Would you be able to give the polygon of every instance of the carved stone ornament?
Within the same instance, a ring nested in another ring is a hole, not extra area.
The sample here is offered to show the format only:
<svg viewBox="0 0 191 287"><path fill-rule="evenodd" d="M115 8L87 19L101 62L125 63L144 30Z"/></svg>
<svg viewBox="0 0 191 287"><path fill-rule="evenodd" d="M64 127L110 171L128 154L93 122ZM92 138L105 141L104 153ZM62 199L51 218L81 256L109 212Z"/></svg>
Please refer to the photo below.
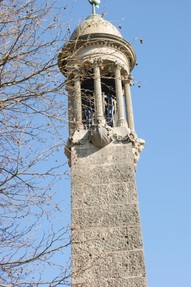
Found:
<svg viewBox="0 0 191 287"><path fill-rule="evenodd" d="M96 147L100 147L101 148L109 144L113 141L113 131L111 127L106 125L100 124L99 124L95 126L90 130L90 140Z"/></svg>
<svg viewBox="0 0 191 287"><path fill-rule="evenodd" d="M144 147L145 141L142 139L138 138L135 132L131 132L128 136L129 136L129 139L132 143L133 150L134 160L135 165L138 160L139 160L140 154Z"/></svg>
<svg viewBox="0 0 191 287"><path fill-rule="evenodd" d="M139 158L140 154L144 147L145 141L142 139L138 138L136 133L125 127L120 127L112 128L109 126L103 123L98 123L100 124L95 125L89 130L76 130L71 138L69 139L65 148L65 152L66 156L70 159L70 154L71 146L78 145L83 145L87 143L85 142L89 142L91 143L95 146L99 148L102 148L113 142L130 142L132 143L132 147L134 158L135 165Z"/></svg>

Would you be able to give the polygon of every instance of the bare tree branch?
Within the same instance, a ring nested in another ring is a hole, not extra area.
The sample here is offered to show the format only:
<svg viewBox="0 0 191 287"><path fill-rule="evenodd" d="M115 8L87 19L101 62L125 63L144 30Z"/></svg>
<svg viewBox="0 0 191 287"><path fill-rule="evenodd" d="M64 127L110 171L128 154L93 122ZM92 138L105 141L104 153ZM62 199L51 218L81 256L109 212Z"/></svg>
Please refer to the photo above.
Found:
<svg viewBox="0 0 191 287"><path fill-rule="evenodd" d="M67 23L62 19L73 1L66 1L62 7L63 1L57 0L53 1L21 0L5 0L0 2L0 135L0 247L1 251L0 270L0 287L12 287L63 286L70 281L71 269L68 249L70 245L70 228L61 226L57 219L63 216L63 207L59 197L55 197L55 184L68 174L63 153L65 142L63 132L67 123L67 115L66 111L67 101L64 78L60 73L57 66L57 58L58 52L68 37ZM63 257L62 265L58 259L58 255Z"/></svg>

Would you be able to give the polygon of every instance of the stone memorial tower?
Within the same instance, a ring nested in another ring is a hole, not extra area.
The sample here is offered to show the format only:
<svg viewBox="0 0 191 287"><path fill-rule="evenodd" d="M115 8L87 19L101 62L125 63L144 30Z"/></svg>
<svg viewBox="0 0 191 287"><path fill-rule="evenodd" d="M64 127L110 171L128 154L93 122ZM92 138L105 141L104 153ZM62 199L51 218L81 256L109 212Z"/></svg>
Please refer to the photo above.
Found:
<svg viewBox="0 0 191 287"><path fill-rule="evenodd" d="M72 286L81 287L147 287L145 269L144 256L138 203L135 179L136 163L145 142L138 138L135 132L130 87L132 83L131 73L136 62L136 56L132 47L122 36L115 26L95 13L95 4L100 1L92 1L92 14L75 29L69 41L65 45L59 55L59 68L65 77L68 95L69 139L65 151L68 157L71 168L72 194Z"/></svg>

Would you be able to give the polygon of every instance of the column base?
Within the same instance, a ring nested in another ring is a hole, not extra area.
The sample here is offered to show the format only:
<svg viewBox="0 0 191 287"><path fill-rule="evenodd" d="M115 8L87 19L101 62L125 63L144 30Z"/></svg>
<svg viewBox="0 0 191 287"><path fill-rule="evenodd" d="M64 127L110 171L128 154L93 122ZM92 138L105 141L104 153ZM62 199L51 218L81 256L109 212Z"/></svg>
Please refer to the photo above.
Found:
<svg viewBox="0 0 191 287"><path fill-rule="evenodd" d="M79 130L83 130L84 129L84 125L81 123L79 123L76 125L76 129Z"/></svg>
<svg viewBox="0 0 191 287"><path fill-rule="evenodd" d="M117 126L119 127L124 126L122 127L127 126L127 123L125 119L119 119L117 122Z"/></svg>

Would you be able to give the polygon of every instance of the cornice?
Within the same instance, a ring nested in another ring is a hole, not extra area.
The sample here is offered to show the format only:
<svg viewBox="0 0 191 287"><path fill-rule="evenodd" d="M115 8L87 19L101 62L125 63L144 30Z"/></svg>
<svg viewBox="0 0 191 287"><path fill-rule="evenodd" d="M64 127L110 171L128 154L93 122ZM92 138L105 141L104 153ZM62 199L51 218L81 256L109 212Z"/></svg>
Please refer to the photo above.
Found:
<svg viewBox="0 0 191 287"><path fill-rule="evenodd" d="M130 71L132 71L136 63L136 55L134 50L132 46L125 40L119 37L110 35L109 34L99 33L95 33L97 34L93 34L82 36L75 40L71 40L64 45L58 56L58 65L60 69L60 70L64 75L66 74L67 64L68 61L73 59L73 57L75 61L75 57L79 51L81 49L85 47L95 46L102 46L114 48L124 54L129 61L130 67Z"/></svg>

